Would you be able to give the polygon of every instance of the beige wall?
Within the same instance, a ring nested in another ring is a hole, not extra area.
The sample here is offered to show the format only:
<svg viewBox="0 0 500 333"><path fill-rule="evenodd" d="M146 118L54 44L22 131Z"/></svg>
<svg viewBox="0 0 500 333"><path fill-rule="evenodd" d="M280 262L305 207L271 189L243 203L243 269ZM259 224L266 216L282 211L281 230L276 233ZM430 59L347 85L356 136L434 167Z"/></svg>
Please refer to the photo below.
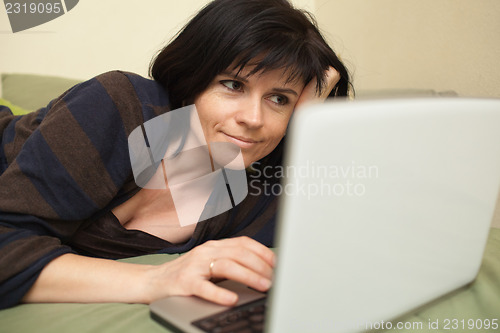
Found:
<svg viewBox="0 0 500 333"><path fill-rule="evenodd" d="M356 89L410 88L444 90L453 90L464 96L500 96L500 0L295 0L295 4L316 14L320 25L333 46L348 64L354 75ZM161 0L136 1L132 0L84 0L65 15L50 22L23 32L12 34L5 11L0 10L0 72L18 72L63 75L84 79L111 69L124 69L146 75L149 62L154 53L208 0L185 0L181 1Z"/></svg>
<svg viewBox="0 0 500 333"><path fill-rule="evenodd" d="M85 79L100 73L115 69L122 69L146 75L150 59L183 25L191 15L205 4L207 0L185 0L181 1L165 0L148 0L144 1L130 0L81 0L75 8L59 18L34 28L13 34L8 23L8 18L4 10L0 10L0 44L2 48L0 55L0 72L17 72L62 75L76 78Z"/></svg>
<svg viewBox="0 0 500 333"><path fill-rule="evenodd" d="M464 96L487 96L500 97L500 1L496 0L325 0L316 0L315 8L319 22L331 40L332 44L349 64L354 73L355 85L358 89L410 88L444 90L453 90Z"/></svg>
<svg viewBox="0 0 500 333"><path fill-rule="evenodd" d="M120 69L134 72L146 76L151 58L208 0L147 0L143 1L131 0L81 0L75 8L57 19L22 32L12 33L5 10L0 10L0 44L2 48L0 55L0 72L15 72L60 75L81 79L85 79L109 70ZM315 0L294 0L296 5L314 12Z"/></svg>

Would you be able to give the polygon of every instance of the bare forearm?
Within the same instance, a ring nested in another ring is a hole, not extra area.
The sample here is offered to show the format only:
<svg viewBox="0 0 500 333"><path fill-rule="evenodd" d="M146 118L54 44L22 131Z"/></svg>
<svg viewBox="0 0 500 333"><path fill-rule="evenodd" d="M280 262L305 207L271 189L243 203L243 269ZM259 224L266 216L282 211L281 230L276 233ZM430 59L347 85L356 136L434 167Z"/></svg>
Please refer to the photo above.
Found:
<svg viewBox="0 0 500 333"><path fill-rule="evenodd" d="M66 254L55 259L46 266L33 286L23 299L23 302L33 303L38 302L110 302L149 303L146 281L147 273L152 266L132 264L103 259L92 258L71 254Z"/></svg>
<svg viewBox="0 0 500 333"><path fill-rule="evenodd" d="M235 304L237 296L226 289L216 286L209 281L212 278L232 279L258 290L264 291L268 289L271 283L274 253L266 247L247 237L239 237L230 239L206 242L182 256L158 266L132 264L109 260L92 258L71 254L65 254L51 261L42 271L36 282L25 296L22 302L67 302L84 303L107 302L136 303L149 303L157 299L174 295L195 295L220 304L227 305Z"/></svg>

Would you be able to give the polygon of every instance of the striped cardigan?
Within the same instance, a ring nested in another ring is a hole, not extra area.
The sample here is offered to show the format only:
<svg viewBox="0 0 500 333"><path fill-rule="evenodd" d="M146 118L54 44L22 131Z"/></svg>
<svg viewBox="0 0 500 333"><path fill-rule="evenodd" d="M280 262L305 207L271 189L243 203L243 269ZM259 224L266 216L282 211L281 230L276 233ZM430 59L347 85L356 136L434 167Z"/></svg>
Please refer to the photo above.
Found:
<svg viewBox="0 0 500 333"><path fill-rule="evenodd" d="M113 259L155 253L183 253L208 240L247 235L267 245L272 246L277 198L267 195L248 195L244 201L234 209L198 224L191 239L181 244L173 244L141 231L124 229L111 212L113 208L127 200L139 190L134 180L130 163L127 138L131 131L153 117L169 111L169 98L163 87L156 82L130 73L116 71L103 74L73 87L46 107L25 116L13 116L8 108L0 106L0 308L12 306L19 302L35 281L46 264L62 254L72 253Z"/></svg>

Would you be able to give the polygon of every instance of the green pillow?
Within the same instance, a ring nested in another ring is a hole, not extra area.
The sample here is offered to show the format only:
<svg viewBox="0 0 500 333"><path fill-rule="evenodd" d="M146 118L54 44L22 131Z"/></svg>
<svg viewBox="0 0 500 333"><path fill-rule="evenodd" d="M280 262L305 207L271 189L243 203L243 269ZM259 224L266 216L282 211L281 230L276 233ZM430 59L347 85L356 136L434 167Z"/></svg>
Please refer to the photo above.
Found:
<svg viewBox="0 0 500 333"><path fill-rule="evenodd" d="M3 73L1 76L1 82L2 92L1 97L26 110L36 110L47 105L53 99L58 97L67 90L73 86L81 82L81 80L72 79L60 77L28 74L9 74Z"/></svg>
<svg viewBox="0 0 500 333"><path fill-rule="evenodd" d="M11 110L14 115L23 115L32 112L31 110L27 110L19 106L15 105L8 101L2 98L0 98L0 105L6 106Z"/></svg>

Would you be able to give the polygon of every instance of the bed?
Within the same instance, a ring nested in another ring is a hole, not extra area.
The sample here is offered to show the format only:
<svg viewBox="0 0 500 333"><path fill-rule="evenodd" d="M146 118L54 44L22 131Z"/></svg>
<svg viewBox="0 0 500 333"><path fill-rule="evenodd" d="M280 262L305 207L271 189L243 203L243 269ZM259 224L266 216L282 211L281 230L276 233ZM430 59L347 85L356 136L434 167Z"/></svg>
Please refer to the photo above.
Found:
<svg viewBox="0 0 500 333"><path fill-rule="evenodd" d="M500 241L499 216L498 210L488 240L479 274L474 282L390 323L392 330L387 323L381 331L403 332L500 332ZM131 332L169 332L166 328L151 319L148 306L140 304L107 304L25 304L0 311L0 332L8 333L33 332L41 333L46 332L118 332L122 333ZM15 114L21 114L30 112L39 106L47 104L50 100L78 82L79 80L55 77L19 74L2 74L2 92L0 104L9 106ZM124 259L121 261L145 264L160 264L176 258L176 255L165 255L161 254ZM439 94L432 91L408 92L399 91L399 95L416 93L420 95ZM375 93L371 92L368 96L373 97Z"/></svg>

